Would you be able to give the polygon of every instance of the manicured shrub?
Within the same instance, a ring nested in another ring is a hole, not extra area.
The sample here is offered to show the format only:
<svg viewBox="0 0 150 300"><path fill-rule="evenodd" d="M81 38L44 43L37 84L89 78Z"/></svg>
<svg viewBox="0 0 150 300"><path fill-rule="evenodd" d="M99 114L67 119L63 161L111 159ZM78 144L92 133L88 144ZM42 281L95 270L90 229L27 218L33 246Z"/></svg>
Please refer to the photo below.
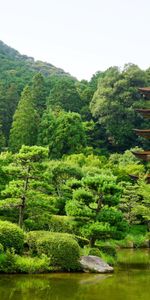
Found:
<svg viewBox="0 0 150 300"><path fill-rule="evenodd" d="M51 266L55 266L60 267L64 270L77 270L79 267L79 262L78 262L80 254L80 249L78 243L70 235L63 233L49 233L49 236L45 237L42 237L37 240L37 250L39 255L44 254L46 255L50 258L50 262Z"/></svg>
<svg viewBox="0 0 150 300"><path fill-rule="evenodd" d="M41 238L45 238L49 236L50 232L48 231L31 231L27 233L26 236L26 242L29 248L31 254L37 254L37 240Z"/></svg>
<svg viewBox="0 0 150 300"><path fill-rule="evenodd" d="M101 253L99 249L97 248L90 248L89 252L89 256L90 255L101 257Z"/></svg>
<svg viewBox="0 0 150 300"><path fill-rule="evenodd" d="M13 248L14 249L16 253L22 253L23 249L24 239L24 235L23 230L18 227L17 225L7 221L0 221L0 243L3 245L4 249L4 250Z"/></svg>

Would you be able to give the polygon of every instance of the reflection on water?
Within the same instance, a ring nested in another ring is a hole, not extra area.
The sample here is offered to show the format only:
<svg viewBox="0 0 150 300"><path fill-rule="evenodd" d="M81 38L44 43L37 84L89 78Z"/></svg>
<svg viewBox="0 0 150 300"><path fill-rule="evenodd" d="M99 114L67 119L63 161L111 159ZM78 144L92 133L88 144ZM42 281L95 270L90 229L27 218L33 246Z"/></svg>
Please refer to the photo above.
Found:
<svg viewBox="0 0 150 300"><path fill-rule="evenodd" d="M142 270L135 264L138 259L145 261L145 257L150 255L148 251L134 251L126 250L119 253L120 261L125 260L124 264L122 264L120 268L117 267L114 274L110 275L90 274L75 274L77 273L69 274L64 273L56 274L32 275L0 275L0 300L69 300L109 300L107 299L116 300L150 300L150 269L147 268L147 263L145 264L146 268L144 268L144 262ZM130 266L132 261L134 267Z"/></svg>

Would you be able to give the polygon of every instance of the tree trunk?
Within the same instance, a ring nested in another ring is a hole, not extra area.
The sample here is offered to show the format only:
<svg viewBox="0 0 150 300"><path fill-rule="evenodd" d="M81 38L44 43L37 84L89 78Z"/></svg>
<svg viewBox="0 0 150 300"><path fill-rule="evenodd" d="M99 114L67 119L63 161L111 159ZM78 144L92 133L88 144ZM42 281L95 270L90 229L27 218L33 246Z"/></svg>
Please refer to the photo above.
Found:
<svg viewBox="0 0 150 300"><path fill-rule="evenodd" d="M24 215L25 205L25 200L26 200L24 196L22 198L22 202L19 208L19 225L21 229L23 226Z"/></svg>
<svg viewBox="0 0 150 300"><path fill-rule="evenodd" d="M23 227L24 215L25 208L26 202L26 193L28 189L29 177L30 167L29 165L27 169L27 173L24 183L24 195L22 195L21 199L21 203L19 209L19 225L21 229Z"/></svg>
<svg viewBox="0 0 150 300"><path fill-rule="evenodd" d="M89 245L91 248L94 247L95 241L95 239L92 235L89 240Z"/></svg>
<svg viewBox="0 0 150 300"><path fill-rule="evenodd" d="M96 214L98 214L101 209L102 204L103 200L103 195L104 194L100 193L100 197L98 201L96 210Z"/></svg>

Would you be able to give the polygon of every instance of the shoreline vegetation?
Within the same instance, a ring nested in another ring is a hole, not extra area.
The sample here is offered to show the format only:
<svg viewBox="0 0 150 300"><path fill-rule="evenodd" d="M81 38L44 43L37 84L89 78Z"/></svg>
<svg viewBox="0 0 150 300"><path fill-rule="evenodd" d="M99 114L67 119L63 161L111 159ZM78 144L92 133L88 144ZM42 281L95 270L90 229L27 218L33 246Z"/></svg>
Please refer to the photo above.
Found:
<svg viewBox="0 0 150 300"><path fill-rule="evenodd" d="M122 249L149 249L149 243L148 236L143 237L138 235L133 236L129 235L123 240L118 241L112 240L108 240L104 242L97 241L97 242L94 248L90 248L86 239L71 234L43 231L33 231L26 233L16 225L6 221L0 221L0 273L11 274L33 274L59 272L84 272L79 262L80 255L93 255L100 258L112 266L116 266L125 260L118 258L118 251Z"/></svg>

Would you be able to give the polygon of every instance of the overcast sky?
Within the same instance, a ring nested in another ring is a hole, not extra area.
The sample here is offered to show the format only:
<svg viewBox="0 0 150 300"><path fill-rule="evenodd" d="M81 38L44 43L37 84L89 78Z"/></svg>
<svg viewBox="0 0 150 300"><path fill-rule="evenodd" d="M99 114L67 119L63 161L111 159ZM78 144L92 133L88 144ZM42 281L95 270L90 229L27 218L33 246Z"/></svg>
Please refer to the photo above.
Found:
<svg viewBox="0 0 150 300"><path fill-rule="evenodd" d="M126 63L131 62L137 64L144 69L150 67L150 0L0 0L0 40L24 54L31 56L37 59L49 62L56 66L61 68L75 76L79 79L88 79L98 70L104 70L109 67L116 65L121 67Z"/></svg>

